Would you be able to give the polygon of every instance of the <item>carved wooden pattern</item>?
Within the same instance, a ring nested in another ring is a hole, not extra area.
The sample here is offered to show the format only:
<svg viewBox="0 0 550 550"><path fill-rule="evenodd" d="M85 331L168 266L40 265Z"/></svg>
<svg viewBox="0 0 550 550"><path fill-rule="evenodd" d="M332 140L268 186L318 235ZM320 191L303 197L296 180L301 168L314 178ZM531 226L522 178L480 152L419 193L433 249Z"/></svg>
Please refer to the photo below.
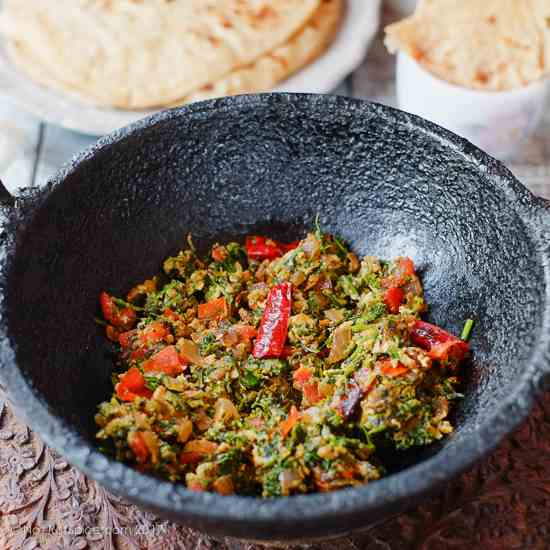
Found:
<svg viewBox="0 0 550 550"><path fill-rule="evenodd" d="M141 549L254 550L256 546L241 542L214 540L205 535L160 519L114 496L70 466L14 415L5 394L0 390L0 548L7 550L96 550ZM315 544L311 548L326 550L337 547L341 550L398 550L412 548L424 550L482 549L487 550L522 549L546 549L550 547L550 392L540 399L529 419L487 459L449 485L442 495L428 499L422 506L363 533L337 541Z"/></svg>

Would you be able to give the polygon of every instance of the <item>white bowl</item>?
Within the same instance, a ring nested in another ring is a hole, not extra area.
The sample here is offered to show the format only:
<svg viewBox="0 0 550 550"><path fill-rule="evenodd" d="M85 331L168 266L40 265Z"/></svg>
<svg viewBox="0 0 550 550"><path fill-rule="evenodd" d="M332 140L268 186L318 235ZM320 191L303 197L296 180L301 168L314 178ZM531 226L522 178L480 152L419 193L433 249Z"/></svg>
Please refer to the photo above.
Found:
<svg viewBox="0 0 550 550"><path fill-rule="evenodd" d="M406 54L399 52L397 56L397 72L396 77L398 105L403 110L420 116L438 124L464 137L493 156L502 159L509 159L517 153L522 144L533 132L542 117L550 82L548 78L521 88L507 91L480 91L457 86L437 78Z"/></svg>
<svg viewBox="0 0 550 550"><path fill-rule="evenodd" d="M408 15L412 14L415 10L417 2L417 0L387 0L388 5L396 12L402 15Z"/></svg>

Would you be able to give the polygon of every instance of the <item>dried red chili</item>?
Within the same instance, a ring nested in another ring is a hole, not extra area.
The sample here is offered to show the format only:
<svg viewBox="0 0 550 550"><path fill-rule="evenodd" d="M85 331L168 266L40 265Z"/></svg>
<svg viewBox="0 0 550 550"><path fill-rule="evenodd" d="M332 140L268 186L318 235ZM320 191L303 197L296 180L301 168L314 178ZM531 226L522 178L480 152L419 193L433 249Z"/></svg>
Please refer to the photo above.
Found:
<svg viewBox="0 0 550 550"><path fill-rule="evenodd" d="M291 305L292 287L291 283L285 282L271 288L268 296L266 305L258 331L258 335L253 350L253 356L258 359L268 357L280 357L283 352L284 347L287 336L289 319L291 311Z"/></svg>

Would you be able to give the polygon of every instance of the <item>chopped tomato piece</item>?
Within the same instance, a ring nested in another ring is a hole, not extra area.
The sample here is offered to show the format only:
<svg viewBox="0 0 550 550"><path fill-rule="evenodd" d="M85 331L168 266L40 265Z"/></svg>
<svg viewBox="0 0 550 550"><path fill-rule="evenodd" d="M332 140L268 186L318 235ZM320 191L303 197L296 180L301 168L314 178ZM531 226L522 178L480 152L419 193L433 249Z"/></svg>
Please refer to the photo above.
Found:
<svg viewBox="0 0 550 550"><path fill-rule="evenodd" d="M119 337L119 333L117 329L111 325L107 325L106 328L106 334L107 338L113 342L118 342Z"/></svg>
<svg viewBox="0 0 550 550"><path fill-rule="evenodd" d="M190 441L185 445L184 450L186 452L196 452L200 453L204 455L208 455L213 453L217 450L218 446L215 442L204 439L195 439Z"/></svg>
<svg viewBox="0 0 550 550"><path fill-rule="evenodd" d="M187 489L194 492L204 492L205 490L202 484L197 480L193 480L187 483Z"/></svg>
<svg viewBox="0 0 550 550"><path fill-rule="evenodd" d="M120 309L115 303L115 299L104 291L99 294L99 304L101 307L101 311L105 320L118 329L125 330L131 329L136 323L136 313L132 308L128 307Z"/></svg>
<svg viewBox="0 0 550 550"><path fill-rule="evenodd" d="M130 356L130 360L132 360L136 361L142 359L146 356L147 351L145 349L141 348L131 352Z"/></svg>
<svg viewBox="0 0 550 550"><path fill-rule="evenodd" d="M252 339L256 337L257 331L253 326L241 324L237 324L229 327L224 333L222 338L223 342L226 347L235 347L237 344L242 343L248 344Z"/></svg>
<svg viewBox="0 0 550 550"><path fill-rule="evenodd" d="M152 396L152 392L145 386L145 379L141 372L136 367L132 367L125 373L121 377L119 382L115 388L117 396L124 401L132 401L137 397L144 397L149 398Z"/></svg>
<svg viewBox="0 0 550 550"><path fill-rule="evenodd" d="M257 336L257 331L255 327L248 325L236 325L235 329L239 339L242 342L248 342Z"/></svg>
<svg viewBox="0 0 550 550"><path fill-rule="evenodd" d="M138 463L144 463L148 460L149 456L149 450L141 432L137 431L130 434L128 439L129 445L135 456Z"/></svg>
<svg viewBox="0 0 550 550"><path fill-rule="evenodd" d="M415 274L415 268L413 260L409 257L401 257L396 262L400 269L402 275L406 276L410 276Z"/></svg>
<svg viewBox="0 0 550 550"><path fill-rule="evenodd" d="M327 492L331 490L331 486L329 482L323 480L317 479L315 479L315 485L317 489L321 492Z"/></svg>
<svg viewBox="0 0 550 550"><path fill-rule="evenodd" d="M395 314L399 312L400 305L401 305L404 299L405 295L404 291L398 287L393 287L386 290L384 294L384 302L390 312Z"/></svg>
<svg viewBox="0 0 550 550"><path fill-rule="evenodd" d="M218 446L216 443L205 439L197 439L188 442L180 455L180 462L184 464L194 464L199 462L206 456L215 452Z"/></svg>
<svg viewBox="0 0 550 550"><path fill-rule="evenodd" d="M229 316L229 307L224 297L199 305L198 308L198 318L212 320L226 318Z"/></svg>
<svg viewBox="0 0 550 550"><path fill-rule="evenodd" d="M127 295L127 299L129 302L133 302L139 297L150 293L155 292L157 283L157 277L153 277L152 279L145 280L144 282L136 286L129 291Z"/></svg>
<svg viewBox="0 0 550 550"><path fill-rule="evenodd" d="M384 288L400 287L406 284L411 276L415 274L415 267L411 258L407 257L400 257L395 262L395 267L391 275L381 280L380 284Z"/></svg>
<svg viewBox="0 0 550 550"><path fill-rule="evenodd" d="M119 334L118 339L118 341L122 348L126 349L126 348L130 347L133 337L136 333L137 332L135 330L127 331Z"/></svg>
<svg viewBox="0 0 550 550"><path fill-rule="evenodd" d="M117 309L111 296L104 291L100 292L100 304L103 316L106 321L113 323Z"/></svg>
<svg viewBox="0 0 550 550"><path fill-rule="evenodd" d="M139 339L142 344L152 344L157 343L163 340L169 333L167 329L162 322L156 321L147 326L145 329L140 332Z"/></svg>
<svg viewBox="0 0 550 550"><path fill-rule="evenodd" d="M293 374L293 378L294 382L297 386L301 387L308 382L311 378L313 373L310 368L302 366L296 370Z"/></svg>
<svg viewBox="0 0 550 550"><path fill-rule="evenodd" d="M120 383L122 384L130 390L135 392L145 388L145 380L143 376L140 371L136 367L132 367L125 373L124 373L120 379Z"/></svg>
<svg viewBox="0 0 550 550"><path fill-rule="evenodd" d="M132 328L135 324L137 319L136 312L131 308L124 308L119 311L117 318L116 326L122 330L128 330Z"/></svg>
<svg viewBox="0 0 550 550"><path fill-rule="evenodd" d="M277 241L260 236L246 236L245 246L248 258L256 260L273 259L282 256L284 252Z"/></svg>
<svg viewBox="0 0 550 550"><path fill-rule="evenodd" d="M163 313L164 317L165 317L171 321L176 322L183 321L183 319L180 315L168 308L166 308Z"/></svg>
<svg viewBox="0 0 550 550"><path fill-rule="evenodd" d="M184 371L183 363L175 347L176 346L167 346L142 364L145 372L161 372L174 377Z"/></svg>
<svg viewBox="0 0 550 550"><path fill-rule="evenodd" d="M305 398L309 404L313 405L323 399L323 397L319 391L318 382L312 382L306 383L303 387L303 394Z"/></svg>
<svg viewBox="0 0 550 550"><path fill-rule="evenodd" d="M381 362L380 368L382 373L383 374L390 377L398 377L406 374L409 372L409 368L406 367L400 363L393 367L392 361L388 359Z"/></svg>
<svg viewBox="0 0 550 550"><path fill-rule="evenodd" d="M234 485L231 476L225 475L220 477L213 483L212 488L219 494L224 496L233 494L235 491Z"/></svg>
<svg viewBox="0 0 550 550"><path fill-rule="evenodd" d="M180 455L179 459L181 464L196 464L200 462L203 458L204 454L197 452L187 452L183 451Z"/></svg>
<svg viewBox="0 0 550 550"><path fill-rule="evenodd" d="M117 329L128 330L134 326L137 318L135 311L131 307L119 308L115 303L114 298L104 291L100 292L100 305L104 318Z"/></svg>
<svg viewBox="0 0 550 550"><path fill-rule="evenodd" d="M217 246L212 248L212 250L211 254L214 261L218 262L222 262L228 257L228 253L225 247L221 246Z"/></svg>
<svg viewBox="0 0 550 550"><path fill-rule="evenodd" d="M300 413L297 408L293 405L290 412L289 417L281 423L280 428L281 437L285 438L292 430L298 421L300 417Z"/></svg>

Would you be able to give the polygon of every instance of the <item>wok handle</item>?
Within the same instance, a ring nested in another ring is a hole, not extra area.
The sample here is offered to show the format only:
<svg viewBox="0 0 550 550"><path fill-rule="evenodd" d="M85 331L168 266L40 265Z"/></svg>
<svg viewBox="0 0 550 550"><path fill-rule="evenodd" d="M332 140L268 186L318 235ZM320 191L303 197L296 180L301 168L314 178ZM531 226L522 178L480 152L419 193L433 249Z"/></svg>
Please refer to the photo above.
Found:
<svg viewBox="0 0 550 550"><path fill-rule="evenodd" d="M548 267L550 264L550 200L543 197L536 197L538 208L539 206L539 214L537 218L537 227L540 232L543 259ZM550 389L550 356L548 350L543 364L537 371L535 381L535 386L545 391Z"/></svg>
<svg viewBox="0 0 550 550"><path fill-rule="evenodd" d="M10 193L1 180L0 181L0 206L9 208L13 208L15 204L15 197Z"/></svg>
<svg viewBox="0 0 550 550"><path fill-rule="evenodd" d="M550 199L544 198L546 197L536 197L536 198L539 209L538 223L542 226L543 231L550 237Z"/></svg>
<svg viewBox="0 0 550 550"><path fill-rule="evenodd" d="M5 228L7 220L10 214L15 208L16 200L14 196L10 193L1 180L0 181L0 248L3 248L7 241L8 237L8 233Z"/></svg>

